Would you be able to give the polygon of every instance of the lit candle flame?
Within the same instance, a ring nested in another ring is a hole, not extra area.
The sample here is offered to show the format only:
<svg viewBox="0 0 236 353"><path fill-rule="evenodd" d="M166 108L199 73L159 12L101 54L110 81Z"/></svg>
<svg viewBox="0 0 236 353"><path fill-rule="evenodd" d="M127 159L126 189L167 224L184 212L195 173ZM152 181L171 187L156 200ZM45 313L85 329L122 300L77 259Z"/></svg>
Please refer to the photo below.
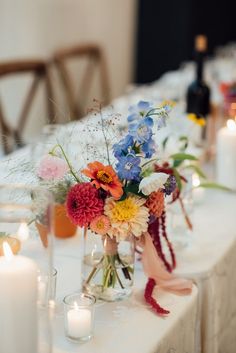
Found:
<svg viewBox="0 0 236 353"><path fill-rule="evenodd" d="M18 231L17 232L17 236L20 241L26 241L29 237L29 229L27 223L23 222L22 222L19 227Z"/></svg>
<svg viewBox="0 0 236 353"><path fill-rule="evenodd" d="M11 261L12 260L14 256L12 250L10 246L7 242L4 241L3 244L3 250L4 256L7 261Z"/></svg>
<svg viewBox="0 0 236 353"><path fill-rule="evenodd" d="M228 121L227 119L227 126L228 130L232 131L236 131L236 123L233 119L229 119Z"/></svg>
<svg viewBox="0 0 236 353"><path fill-rule="evenodd" d="M198 175L197 174L193 174L192 179L192 180L193 187L198 187L200 184L200 179Z"/></svg>
<svg viewBox="0 0 236 353"><path fill-rule="evenodd" d="M74 309L77 310L79 309L79 307L77 303L78 302L74 302Z"/></svg>

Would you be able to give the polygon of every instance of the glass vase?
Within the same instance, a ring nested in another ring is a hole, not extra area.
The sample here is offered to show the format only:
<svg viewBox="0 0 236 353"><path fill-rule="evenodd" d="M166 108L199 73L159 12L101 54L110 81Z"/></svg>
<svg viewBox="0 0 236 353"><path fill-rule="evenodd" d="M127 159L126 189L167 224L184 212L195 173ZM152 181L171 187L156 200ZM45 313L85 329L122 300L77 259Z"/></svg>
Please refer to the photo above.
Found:
<svg viewBox="0 0 236 353"><path fill-rule="evenodd" d="M170 237L171 242L176 250L179 251L185 248L191 244L192 240L192 236L193 226L192 222L193 214L193 205L192 182L192 174L190 173L184 176L187 181L182 190L179 197L172 203L168 204L167 209L167 223L168 233Z"/></svg>
<svg viewBox="0 0 236 353"><path fill-rule="evenodd" d="M108 235L102 236L89 232L85 232L84 242L83 273L83 285L84 291L100 299L107 301L114 301L121 300L129 296L132 293L134 266L134 236L129 236L124 240L116 241L118 239L109 237Z"/></svg>

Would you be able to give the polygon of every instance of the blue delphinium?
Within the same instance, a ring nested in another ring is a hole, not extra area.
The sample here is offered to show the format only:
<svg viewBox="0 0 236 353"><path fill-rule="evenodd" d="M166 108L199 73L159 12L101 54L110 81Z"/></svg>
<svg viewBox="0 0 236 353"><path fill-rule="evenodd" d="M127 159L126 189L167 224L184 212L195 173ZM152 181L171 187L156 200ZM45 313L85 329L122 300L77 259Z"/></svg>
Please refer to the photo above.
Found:
<svg viewBox="0 0 236 353"><path fill-rule="evenodd" d="M153 109L152 104L152 103L144 101L138 101L140 102L136 105L134 105L130 106L129 111L130 114L127 119L129 121L127 122L139 121L140 119L141 118L146 116L149 111Z"/></svg>
<svg viewBox="0 0 236 353"><path fill-rule="evenodd" d="M164 114L162 115L160 115L157 121L157 130L159 130L164 127L166 127L166 115Z"/></svg>
<svg viewBox="0 0 236 353"><path fill-rule="evenodd" d="M142 143L146 142L150 140L153 134L152 130L153 124L153 119L149 117L148 117L141 119L139 122L130 124L129 127L129 133L138 143Z"/></svg>
<svg viewBox="0 0 236 353"><path fill-rule="evenodd" d="M151 158L156 151L157 149L157 147L154 140L151 137L148 141L143 144L142 143L141 150L145 155L145 158Z"/></svg>
<svg viewBox="0 0 236 353"><path fill-rule="evenodd" d="M130 114L128 117L128 135L119 142L113 146L113 150L114 156L118 159L117 168L118 174L121 179L132 180L139 181L141 169L139 165L141 156L145 158L151 158L156 151L157 148L153 138L153 132L154 120L158 130L166 125L166 120L172 107L171 103L165 102L161 107L154 108L151 103L144 101L140 101L137 105L131 106L129 109ZM174 180L172 180L171 185L167 185L166 193L169 193L168 187L173 187Z"/></svg>
<svg viewBox="0 0 236 353"><path fill-rule="evenodd" d="M114 156L119 159L120 157L125 156L130 152L131 152L132 148L134 144L134 140L132 136L131 135L127 135L126 137L122 139L119 143L114 144L113 147Z"/></svg>
<svg viewBox="0 0 236 353"><path fill-rule="evenodd" d="M120 157L118 162L116 165L116 169L118 173L119 178L122 179L135 181L139 181L140 179L140 175L141 171L140 162L141 162L140 158L134 155L130 154L126 156Z"/></svg>

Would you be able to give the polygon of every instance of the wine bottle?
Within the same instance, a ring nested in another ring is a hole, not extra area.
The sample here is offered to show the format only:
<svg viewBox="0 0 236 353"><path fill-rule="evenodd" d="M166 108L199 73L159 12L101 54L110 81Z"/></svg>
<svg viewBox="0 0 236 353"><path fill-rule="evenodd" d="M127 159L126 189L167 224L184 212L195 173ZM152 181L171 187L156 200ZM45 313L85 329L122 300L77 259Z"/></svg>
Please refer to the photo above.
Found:
<svg viewBox="0 0 236 353"><path fill-rule="evenodd" d="M202 35L198 35L195 39L195 55L196 69L196 75L195 79L188 88L187 93L187 113L195 114L197 119L203 119L207 120L208 115L210 112L210 89L204 81L203 72L204 74L204 58L206 54L207 48L207 40L206 36ZM202 129L201 139L204 140L206 139L206 127Z"/></svg>

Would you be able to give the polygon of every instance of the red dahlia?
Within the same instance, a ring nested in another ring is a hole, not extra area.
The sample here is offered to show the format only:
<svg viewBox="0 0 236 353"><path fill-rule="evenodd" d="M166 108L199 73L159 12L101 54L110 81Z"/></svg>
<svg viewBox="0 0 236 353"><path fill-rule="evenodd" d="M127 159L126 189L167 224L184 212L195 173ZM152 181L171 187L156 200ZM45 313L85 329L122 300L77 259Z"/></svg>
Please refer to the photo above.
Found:
<svg viewBox="0 0 236 353"><path fill-rule="evenodd" d="M81 184L77 184L72 187L68 193L66 203L67 213L71 221L75 224L81 227L87 227L92 220L97 216L103 214L104 204L103 200L99 196L98 190L90 183L83 183Z"/></svg>

